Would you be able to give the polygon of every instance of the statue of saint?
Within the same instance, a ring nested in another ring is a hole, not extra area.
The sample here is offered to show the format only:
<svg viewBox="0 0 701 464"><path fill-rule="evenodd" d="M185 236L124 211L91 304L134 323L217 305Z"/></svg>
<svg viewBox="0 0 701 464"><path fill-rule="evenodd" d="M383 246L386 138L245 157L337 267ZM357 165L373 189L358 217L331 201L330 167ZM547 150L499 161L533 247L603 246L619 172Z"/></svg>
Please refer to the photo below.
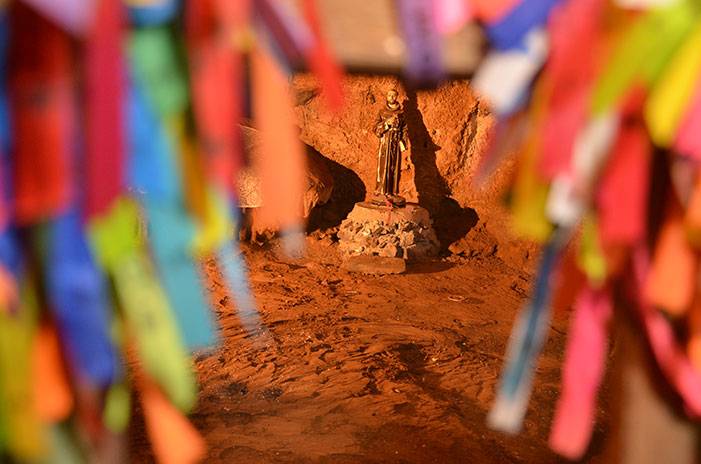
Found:
<svg viewBox="0 0 701 464"><path fill-rule="evenodd" d="M400 177L402 154L407 148L406 126L403 111L398 99L398 93L394 88L387 92L385 108L381 109L374 126L374 131L380 140L378 155L378 163L375 194L371 202L378 204L385 205L389 204L400 207L405 205L405 199L398 194Z"/></svg>

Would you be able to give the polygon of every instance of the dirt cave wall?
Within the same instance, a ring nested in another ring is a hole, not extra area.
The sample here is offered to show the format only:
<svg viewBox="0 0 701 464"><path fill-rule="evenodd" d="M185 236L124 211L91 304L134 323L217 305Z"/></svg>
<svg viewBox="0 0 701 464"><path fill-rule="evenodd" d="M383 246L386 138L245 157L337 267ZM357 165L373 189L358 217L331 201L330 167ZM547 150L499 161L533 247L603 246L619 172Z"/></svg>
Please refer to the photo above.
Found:
<svg viewBox="0 0 701 464"><path fill-rule="evenodd" d="M442 247L457 253L498 253L512 262L528 258L534 248L525 242L514 241L508 231L508 221L501 199L504 188L513 171L513 164L505 163L485 186L477 186L472 179L486 146L487 133L495 122L486 105L479 100L466 81L451 81L435 90L416 91L404 88L396 78L383 76L347 76L344 81L346 105L340 113L328 111L318 83L312 75L298 75L293 78L292 83L301 138L327 159L334 179L334 191L330 203L316 211L311 220L325 226L336 224L349 212L355 202L365 200L374 190L377 165L378 140L372 129L378 113L382 107L388 89L397 88L404 109L410 145L404 156L399 193L409 201L416 202L429 210Z"/></svg>

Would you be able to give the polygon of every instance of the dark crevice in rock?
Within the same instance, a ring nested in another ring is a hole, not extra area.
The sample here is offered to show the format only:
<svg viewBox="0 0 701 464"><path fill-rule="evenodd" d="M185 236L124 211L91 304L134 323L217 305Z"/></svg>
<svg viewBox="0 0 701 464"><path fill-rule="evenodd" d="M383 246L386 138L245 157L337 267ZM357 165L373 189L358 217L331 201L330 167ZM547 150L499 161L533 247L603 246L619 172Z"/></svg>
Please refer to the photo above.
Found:
<svg viewBox="0 0 701 464"><path fill-rule="evenodd" d="M366 193L365 186L361 179L355 172L336 162L320 154L314 149L314 156L319 158L319 160L325 164L334 180L334 188L328 201L325 205L318 206L311 211L308 221L307 231L312 232L318 230L325 230L339 226L353 208L356 203L364 200Z"/></svg>

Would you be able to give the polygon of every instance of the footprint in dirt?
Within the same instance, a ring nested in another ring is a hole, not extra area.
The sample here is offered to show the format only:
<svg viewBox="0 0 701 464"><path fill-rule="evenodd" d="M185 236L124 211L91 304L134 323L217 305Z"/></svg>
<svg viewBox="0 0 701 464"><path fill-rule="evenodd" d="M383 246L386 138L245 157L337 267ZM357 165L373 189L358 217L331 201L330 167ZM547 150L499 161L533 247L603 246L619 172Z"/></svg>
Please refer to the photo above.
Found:
<svg viewBox="0 0 701 464"><path fill-rule="evenodd" d="M244 412L231 412L226 411L219 413L217 417L228 427L247 425L253 422L254 418L252 414Z"/></svg>
<svg viewBox="0 0 701 464"><path fill-rule="evenodd" d="M399 362L404 366L405 370L396 377L397 380L407 380L412 382L431 396L437 395L440 389L438 386L440 375L430 371L427 368L427 356L422 347L414 343L398 344L393 346L393 350L396 354Z"/></svg>
<svg viewBox="0 0 701 464"><path fill-rule="evenodd" d="M245 383L239 382L233 382L228 385L224 388L227 394L233 397L238 396L246 396L248 393L248 387Z"/></svg>
<svg viewBox="0 0 701 464"><path fill-rule="evenodd" d="M421 347L414 343L405 343L396 345L392 348L398 353L398 358L406 367L408 371L414 374L419 374L425 372L426 360L426 356Z"/></svg>
<svg viewBox="0 0 701 464"><path fill-rule="evenodd" d="M263 390L262 395L263 398L270 401L274 401L278 399L283 393L282 389L278 387L271 387Z"/></svg>

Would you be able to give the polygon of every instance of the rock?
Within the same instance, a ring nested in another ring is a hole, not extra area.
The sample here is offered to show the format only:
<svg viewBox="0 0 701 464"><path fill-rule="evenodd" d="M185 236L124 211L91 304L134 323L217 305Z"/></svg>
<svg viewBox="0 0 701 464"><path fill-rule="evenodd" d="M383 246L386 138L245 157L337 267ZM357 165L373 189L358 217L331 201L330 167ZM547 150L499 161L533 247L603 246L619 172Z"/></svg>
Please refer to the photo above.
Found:
<svg viewBox="0 0 701 464"><path fill-rule="evenodd" d="M474 238L469 236L454 243L449 247L449 251L454 254L472 258L481 258L494 256L498 250L498 244L494 238L486 234L482 228L476 231Z"/></svg>
<svg viewBox="0 0 701 464"><path fill-rule="evenodd" d="M427 227L431 227L431 220L428 211L420 206L415 204L408 204L402 208L391 208L384 206L378 206L367 202L357 203L346 219L359 224L370 224L372 229L393 227L394 228L412 228L411 223Z"/></svg>
<svg viewBox="0 0 701 464"><path fill-rule="evenodd" d="M259 226L260 222L257 218L257 209L263 206L264 201L261 191L261 181L253 166L247 166L240 170L238 178L239 206L245 211L244 220L239 232L240 239L245 241L248 237L251 242L257 242L262 238L264 242L274 235L273 231ZM307 156L306 164L307 168L307 187L302 198L303 204L303 212L305 219L311 214L312 209L329 201L333 188L334 182L329 170L326 165L322 156L311 147L307 146L306 152ZM250 160L254 160L259 156L260 138L256 129L246 126L241 126L245 150Z"/></svg>
<svg viewBox="0 0 701 464"><path fill-rule="evenodd" d="M406 263L403 259L395 257L371 256L363 255L361 256L354 256L350 257L344 261L342 267L347 270L353 272L359 272L367 274L400 274L406 272Z"/></svg>
<svg viewBox="0 0 701 464"><path fill-rule="evenodd" d="M338 232L340 253L347 256L367 255L385 257L394 257L415 260L436 255L439 248L438 240L432 228L430 216L424 208L414 204L409 204L405 207L397 208L376 205L368 203L358 203L341 225Z"/></svg>
<svg viewBox="0 0 701 464"><path fill-rule="evenodd" d="M263 203L261 192L261 184L259 176L256 175L251 167L245 167L239 172L238 179L239 206L242 208L259 208Z"/></svg>
<svg viewBox="0 0 701 464"><path fill-rule="evenodd" d="M403 255L403 250L395 245L391 244L388 244L382 248L378 256L391 257L391 258L398 257L402 255Z"/></svg>
<svg viewBox="0 0 701 464"><path fill-rule="evenodd" d="M419 259L423 257L432 255L434 249L432 244L425 242L421 242L408 246L405 250L405 254L407 259L411 261Z"/></svg>
<svg viewBox="0 0 701 464"><path fill-rule="evenodd" d="M305 218L309 217L311 210L317 206L326 204L330 199L334 184L334 180L323 160L321 155L315 152L311 147L307 147L307 186L303 198L303 213Z"/></svg>
<svg viewBox="0 0 701 464"><path fill-rule="evenodd" d="M417 234L418 233L413 230L409 229L404 232L401 237L401 242L400 242L402 246L409 246L412 244L417 242Z"/></svg>
<svg viewBox="0 0 701 464"><path fill-rule="evenodd" d="M319 271L323 271L324 267L320 264L316 262L312 261L309 261L304 264L304 267L312 271L318 272Z"/></svg>
<svg viewBox="0 0 701 464"><path fill-rule="evenodd" d="M448 249L452 255L468 255L470 247L470 241L465 238L463 238L451 244Z"/></svg>
<svg viewBox="0 0 701 464"><path fill-rule="evenodd" d="M330 198L333 188L333 178L323 160L322 156L311 147L307 146L307 187L303 197L304 217L308 217L311 211L315 206L325 204ZM242 208L257 208L262 206L264 200L261 194L260 178L252 166L241 170L238 181L239 197L239 203ZM244 145L249 159L254 160L258 156L260 144L259 136L256 129L245 126L241 126L244 139Z"/></svg>

